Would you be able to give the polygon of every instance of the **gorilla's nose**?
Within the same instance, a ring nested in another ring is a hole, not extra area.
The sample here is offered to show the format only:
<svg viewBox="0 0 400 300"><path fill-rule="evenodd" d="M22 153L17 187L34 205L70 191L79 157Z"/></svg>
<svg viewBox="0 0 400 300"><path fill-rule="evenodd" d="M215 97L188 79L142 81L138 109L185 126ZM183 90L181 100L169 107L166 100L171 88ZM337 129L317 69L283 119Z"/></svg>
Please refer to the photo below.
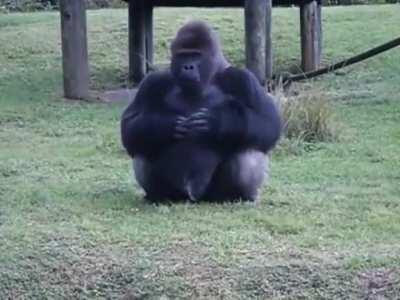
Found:
<svg viewBox="0 0 400 300"><path fill-rule="evenodd" d="M200 76L198 68L196 64L192 63L185 63L187 64L183 64L181 68L181 73L180 75L181 79L188 81L194 82L198 82L200 80Z"/></svg>
<svg viewBox="0 0 400 300"><path fill-rule="evenodd" d="M187 72L191 72L194 71L195 67L195 65L193 64L184 64L183 67L183 71Z"/></svg>

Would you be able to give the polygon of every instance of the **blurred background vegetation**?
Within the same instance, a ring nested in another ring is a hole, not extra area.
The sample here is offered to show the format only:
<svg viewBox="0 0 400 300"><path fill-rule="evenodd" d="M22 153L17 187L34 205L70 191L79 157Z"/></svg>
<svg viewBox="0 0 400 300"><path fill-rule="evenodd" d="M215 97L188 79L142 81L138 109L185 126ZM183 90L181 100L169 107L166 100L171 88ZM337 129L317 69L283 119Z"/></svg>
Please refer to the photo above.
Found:
<svg viewBox="0 0 400 300"><path fill-rule="evenodd" d="M45 10L50 10L57 9L59 0L0 0L0 12L26 11ZM322 0L324 5L348 5L371 4L399 3L400 3L400 0ZM101 8L105 8L110 7L115 8L122 7L127 4L121 0L86 0L88 7L92 9Z"/></svg>
<svg viewBox="0 0 400 300"><path fill-rule="evenodd" d="M50 10L57 9L58 7L59 0L0 0L0 11L7 12L20 11L21 12L27 11L46 10ZM88 8L94 9L99 8L106 8L110 7L115 8L122 7L127 4L121 0L86 0Z"/></svg>

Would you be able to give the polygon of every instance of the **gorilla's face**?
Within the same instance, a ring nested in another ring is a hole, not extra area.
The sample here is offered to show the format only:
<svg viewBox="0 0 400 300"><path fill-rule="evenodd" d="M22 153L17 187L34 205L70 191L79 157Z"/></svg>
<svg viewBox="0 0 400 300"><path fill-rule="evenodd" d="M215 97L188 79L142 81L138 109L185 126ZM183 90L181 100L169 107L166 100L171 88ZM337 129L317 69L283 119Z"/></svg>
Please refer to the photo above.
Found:
<svg viewBox="0 0 400 300"><path fill-rule="evenodd" d="M185 94L192 95L199 95L205 91L217 72L227 67L228 64L223 55L218 39L216 35L206 22L199 21L194 21L187 24L180 29L171 44L171 52L172 56L171 65L171 72L177 84Z"/></svg>
<svg viewBox="0 0 400 300"><path fill-rule="evenodd" d="M205 54L200 51L193 51L184 51L176 53L172 58L171 63L171 71L179 86L185 91L190 90L194 92L205 87L208 83L211 77L212 73L211 69L213 64L212 60L209 56Z"/></svg>

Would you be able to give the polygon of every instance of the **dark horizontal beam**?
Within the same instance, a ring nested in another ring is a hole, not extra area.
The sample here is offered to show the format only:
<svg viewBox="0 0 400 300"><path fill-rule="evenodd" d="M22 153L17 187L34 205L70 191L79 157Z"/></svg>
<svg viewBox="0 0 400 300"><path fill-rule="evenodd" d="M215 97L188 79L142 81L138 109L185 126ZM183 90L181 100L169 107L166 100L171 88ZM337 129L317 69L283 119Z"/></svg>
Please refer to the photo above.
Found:
<svg viewBox="0 0 400 300"><path fill-rule="evenodd" d="M153 6L170 7L243 7L245 0L146 0L152 3ZM296 5L298 6L313 0L273 0L272 2L274 6L287 6ZM124 0L127 2L132 1L136 1L134 0Z"/></svg>
<svg viewBox="0 0 400 300"><path fill-rule="evenodd" d="M168 0L149 0L152 1L154 6L175 7L183 7L187 6L202 7L243 7L244 3L244 0L188 0L172 0L174 1Z"/></svg>

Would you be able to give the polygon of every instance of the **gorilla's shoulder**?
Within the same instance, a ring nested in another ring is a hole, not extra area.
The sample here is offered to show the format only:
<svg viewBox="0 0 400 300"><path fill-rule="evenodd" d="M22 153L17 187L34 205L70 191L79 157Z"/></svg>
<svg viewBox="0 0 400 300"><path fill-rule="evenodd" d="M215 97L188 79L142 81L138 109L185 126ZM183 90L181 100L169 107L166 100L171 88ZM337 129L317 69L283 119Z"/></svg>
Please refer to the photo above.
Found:
<svg viewBox="0 0 400 300"><path fill-rule="evenodd" d="M254 74L248 70L247 69L230 66L219 73L218 78L219 76L219 80L225 81L229 81L231 83L246 83L248 84L257 80Z"/></svg>
<svg viewBox="0 0 400 300"><path fill-rule="evenodd" d="M174 83L172 75L169 71L157 71L149 73L142 82L139 87L140 90L149 90L155 92L159 92L168 91Z"/></svg>
<svg viewBox="0 0 400 300"><path fill-rule="evenodd" d="M241 79L245 79L250 76L251 78L252 74L252 73L246 69L242 68L235 67L233 66L229 66L220 73L220 76L225 77L227 77L232 79L236 79L240 80Z"/></svg>
<svg viewBox="0 0 400 300"><path fill-rule="evenodd" d="M243 92L245 90L252 89L259 83L255 77L251 72L246 69L235 67L230 66L222 71L217 76L217 81L224 91L235 92L239 91Z"/></svg>

